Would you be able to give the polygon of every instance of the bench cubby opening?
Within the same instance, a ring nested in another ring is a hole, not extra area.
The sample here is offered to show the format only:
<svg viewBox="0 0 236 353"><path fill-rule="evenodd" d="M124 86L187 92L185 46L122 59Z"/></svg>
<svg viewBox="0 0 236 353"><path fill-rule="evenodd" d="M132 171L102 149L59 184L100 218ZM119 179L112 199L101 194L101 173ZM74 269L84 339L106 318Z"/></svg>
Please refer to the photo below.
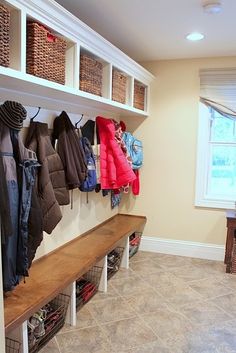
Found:
<svg viewBox="0 0 236 353"><path fill-rule="evenodd" d="M103 269L103 267L101 266L95 265L85 274L76 281L76 305L77 311L81 309L97 292L98 291L102 273Z"/></svg>
<svg viewBox="0 0 236 353"><path fill-rule="evenodd" d="M117 273L120 267L124 251L124 247L118 246L107 255L107 278L108 280L115 275L116 271Z"/></svg>
<svg viewBox="0 0 236 353"><path fill-rule="evenodd" d="M131 258L138 252L141 241L142 233L140 232L134 232L129 238L129 258Z"/></svg>
<svg viewBox="0 0 236 353"><path fill-rule="evenodd" d="M29 353L33 353L37 352L47 344L63 326L65 321L66 315L70 300L70 296L60 293L51 301L30 317L27 323L28 329L28 337Z"/></svg>

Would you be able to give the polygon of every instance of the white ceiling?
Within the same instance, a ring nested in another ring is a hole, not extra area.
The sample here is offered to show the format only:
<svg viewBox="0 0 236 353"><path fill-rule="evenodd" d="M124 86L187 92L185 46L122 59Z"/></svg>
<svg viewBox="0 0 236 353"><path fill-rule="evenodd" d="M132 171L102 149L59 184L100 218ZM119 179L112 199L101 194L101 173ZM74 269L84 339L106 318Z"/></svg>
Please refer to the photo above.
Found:
<svg viewBox="0 0 236 353"><path fill-rule="evenodd" d="M212 15L204 12L201 6L201 0L57 0L57 2L67 9L100 34L135 60L139 61L184 58L209 57L218 56L232 56L236 55L236 0L223 0L223 9L221 13ZM193 31L200 31L205 35L205 39L198 42L190 42L185 39L185 35Z"/></svg>

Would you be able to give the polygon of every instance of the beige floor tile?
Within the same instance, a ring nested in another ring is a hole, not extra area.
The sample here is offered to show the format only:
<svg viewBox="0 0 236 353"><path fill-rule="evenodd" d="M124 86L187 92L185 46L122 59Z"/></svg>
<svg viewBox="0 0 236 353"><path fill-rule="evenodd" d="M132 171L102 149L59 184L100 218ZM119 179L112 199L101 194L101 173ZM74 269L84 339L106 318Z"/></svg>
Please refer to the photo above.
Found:
<svg viewBox="0 0 236 353"><path fill-rule="evenodd" d="M154 273L140 276L149 284L149 285L157 290L162 287L164 287L176 285L180 284L184 285L187 283L185 282L176 276L169 272L165 271L162 272Z"/></svg>
<svg viewBox="0 0 236 353"><path fill-rule="evenodd" d="M140 293L147 288L151 286L145 281L141 278L137 276L134 276L127 281L127 279L123 278L124 279L115 279L115 277L112 281L112 285L114 288L121 296L136 293L136 294Z"/></svg>
<svg viewBox="0 0 236 353"><path fill-rule="evenodd" d="M181 314L173 310L169 309L162 309L152 313L146 315L142 315L143 320L147 323L150 328L156 333L159 338L165 342L167 340L183 333L183 331L186 335L188 331L192 329L192 326L189 320Z"/></svg>
<svg viewBox="0 0 236 353"><path fill-rule="evenodd" d="M157 339L156 335L143 323L143 321L136 317L136 318L127 319L114 322L104 325L102 325L102 328L106 334L107 338L111 340L113 349L114 351L119 350L125 350L137 347L144 344L156 341Z"/></svg>
<svg viewBox="0 0 236 353"><path fill-rule="evenodd" d="M104 323L119 320L136 316L135 311L121 298L110 298L112 299L108 299L96 302L90 303L88 303L87 307L89 311L92 315L97 321L99 323Z"/></svg>
<svg viewBox="0 0 236 353"><path fill-rule="evenodd" d="M109 280L108 285L107 292L104 292L98 291L95 295L89 302L89 303L98 301L111 298L116 298L121 296L119 294L112 285L112 284Z"/></svg>
<svg viewBox="0 0 236 353"><path fill-rule="evenodd" d="M112 280L109 280L109 283L112 283L113 280L121 279L125 278L127 279L132 278L135 274L131 267L128 269L120 268L118 272L110 279Z"/></svg>
<svg viewBox="0 0 236 353"><path fill-rule="evenodd" d="M236 293L231 293L226 295L220 296L218 297L211 301L214 303L222 309L224 310L235 317L236 315Z"/></svg>
<svg viewBox="0 0 236 353"><path fill-rule="evenodd" d="M190 305L185 306L179 309L180 312L184 315L189 318L189 319L196 327L200 325L211 326L215 324L216 322L220 322L222 323L232 319L232 316L228 314L212 303L208 301L203 301L205 302L194 303Z"/></svg>
<svg viewBox="0 0 236 353"><path fill-rule="evenodd" d="M164 337L163 341L164 339L165 344L171 352L178 353L190 353L192 348L192 344L189 340L189 335L187 334L176 334L178 335L168 336Z"/></svg>
<svg viewBox="0 0 236 353"><path fill-rule="evenodd" d="M151 313L159 309L164 309L168 307L165 298L152 289L147 289L143 291L141 295L136 295L135 293L131 295L123 297L127 304L132 306L133 308L138 314Z"/></svg>
<svg viewBox="0 0 236 353"><path fill-rule="evenodd" d="M136 348L126 350L121 352L119 349L116 351L113 352L116 353L173 353L159 341L155 341L155 342L148 343L144 345L140 345L139 347L134 347Z"/></svg>
<svg viewBox="0 0 236 353"><path fill-rule="evenodd" d="M149 261L145 261L135 262L131 264L130 263L130 267L135 273L136 274L145 276L147 274L154 273L158 272L163 271L162 267L158 264L152 261L153 260L147 260Z"/></svg>
<svg viewBox="0 0 236 353"><path fill-rule="evenodd" d="M223 261L201 260L203 259L192 259L192 264L193 264L202 270L203 273L208 274L209 277L214 278L220 279L225 277L226 273L226 267Z"/></svg>
<svg viewBox="0 0 236 353"><path fill-rule="evenodd" d="M154 260L156 262L165 270L168 270L172 268L185 268L187 271L188 266L191 262L191 258L182 256L166 255L161 258Z"/></svg>
<svg viewBox="0 0 236 353"><path fill-rule="evenodd" d="M203 271L200 267L195 265L190 264L186 267L188 268L172 268L167 271L169 271L174 275L188 283L189 282L197 280L201 280L204 279L209 278L209 274Z"/></svg>
<svg viewBox="0 0 236 353"><path fill-rule="evenodd" d="M236 348L232 348L226 343L222 344L217 350L217 353L236 353Z"/></svg>
<svg viewBox="0 0 236 353"><path fill-rule="evenodd" d="M218 343L214 336L209 333L205 328L200 327L198 330L194 329L189 329L191 330L183 332L180 334L166 337L165 343L172 352L179 353L217 353Z"/></svg>
<svg viewBox="0 0 236 353"><path fill-rule="evenodd" d="M156 260L160 259L166 256L165 254L151 252L139 251L130 259L130 264L134 263L135 262L141 261L152 260L150 259Z"/></svg>
<svg viewBox="0 0 236 353"><path fill-rule="evenodd" d="M218 347L217 348L217 353L230 353L235 353L236 351L236 320L232 320L224 323L219 323L219 321L213 326L209 329L209 333L217 342Z"/></svg>
<svg viewBox="0 0 236 353"><path fill-rule="evenodd" d="M57 336L57 340L61 353L106 353L110 352L111 348L107 340L102 331L99 327L89 327L91 328L82 329L74 331L70 331Z"/></svg>
<svg viewBox="0 0 236 353"><path fill-rule="evenodd" d="M221 272L225 273L225 264L221 261L208 260L204 259L191 258L191 263L198 266L206 271L212 271L212 273L215 272Z"/></svg>
<svg viewBox="0 0 236 353"><path fill-rule="evenodd" d="M223 277L222 275L221 281L220 279L221 284L233 290L233 292L236 291L236 275L232 274L227 274L225 273Z"/></svg>
<svg viewBox="0 0 236 353"><path fill-rule="evenodd" d="M219 281L213 278L214 279L210 278L199 281L192 282L188 285L200 294L207 299L208 299L223 295L230 293L232 290L219 282Z"/></svg>
<svg viewBox="0 0 236 353"><path fill-rule="evenodd" d="M48 344L39 351L42 353L60 353L59 350L58 346L56 342L56 339L54 338L51 340L50 340Z"/></svg>
<svg viewBox="0 0 236 353"><path fill-rule="evenodd" d="M234 318L225 322L215 322L215 324L208 329L212 332L219 331L220 331L224 330L232 332L235 336L236 338L236 320L235 316L232 317Z"/></svg>
<svg viewBox="0 0 236 353"><path fill-rule="evenodd" d="M88 304L85 305L85 306L80 309L77 313L77 317L76 326L70 326L69 324L65 324L63 328L60 331L60 333L64 333L65 332L74 330L93 326L97 326L97 323L88 309Z"/></svg>
<svg viewBox="0 0 236 353"><path fill-rule="evenodd" d="M198 293L191 288L186 284L181 284L183 283L175 285L174 286L162 287L158 289L159 293L176 309L177 309L185 305L191 304L191 303L195 304L203 300L203 297Z"/></svg>

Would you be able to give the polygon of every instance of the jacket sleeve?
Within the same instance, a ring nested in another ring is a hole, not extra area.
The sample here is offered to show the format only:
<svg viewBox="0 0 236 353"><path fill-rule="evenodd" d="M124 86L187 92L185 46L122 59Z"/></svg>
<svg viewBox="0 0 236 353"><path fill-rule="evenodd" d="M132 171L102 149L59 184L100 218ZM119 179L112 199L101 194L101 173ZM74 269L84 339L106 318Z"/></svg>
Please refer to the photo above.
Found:
<svg viewBox="0 0 236 353"><path fill-rule="evenodd" d="M6 179L4 173L4 169L2 157L0 154L0 196L1 194L0 203L0 215L1 221L2 235L1 240L2 238L2 243L4 243L4 239L12 234L12 226L10 214L9 199L8 195Z"/></svg>

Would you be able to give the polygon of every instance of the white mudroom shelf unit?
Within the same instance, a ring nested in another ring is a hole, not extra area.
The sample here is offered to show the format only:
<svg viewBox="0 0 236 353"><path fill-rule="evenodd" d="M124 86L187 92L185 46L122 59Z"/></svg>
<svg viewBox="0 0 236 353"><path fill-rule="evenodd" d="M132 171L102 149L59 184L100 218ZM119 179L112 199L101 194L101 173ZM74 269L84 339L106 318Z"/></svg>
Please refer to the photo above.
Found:
<svg viewBox="0 0 236 353"><path fill-rule="evenodd" d="M12 99L17 99L23 104L40 106L50 109L54 109L63 106L63 109L72 112L78 112L78 107L89 108L97 111L112 112L125 116L137 116L144 117L148 115L149 101L149 84L155 77L141 66L58 4L52 0L0 0L0 2L10 10L10 62L9 67L0 66L0 91L2 100L8 99L10 90ZM27 45L27 21L34 21L49 29L54 34L66 40L65 65L65 84L61 84L28 74L26 69ZM92 94L80 89L80 67L81 53L86 53L102 64L102 84L101 95ZM120 70L127 79L126 96L123 103L113 100L113 89L112 74L114 69ZM135 82L139 82L144 88L144 103L142 109L135 108L134 90Z"/></svg>

